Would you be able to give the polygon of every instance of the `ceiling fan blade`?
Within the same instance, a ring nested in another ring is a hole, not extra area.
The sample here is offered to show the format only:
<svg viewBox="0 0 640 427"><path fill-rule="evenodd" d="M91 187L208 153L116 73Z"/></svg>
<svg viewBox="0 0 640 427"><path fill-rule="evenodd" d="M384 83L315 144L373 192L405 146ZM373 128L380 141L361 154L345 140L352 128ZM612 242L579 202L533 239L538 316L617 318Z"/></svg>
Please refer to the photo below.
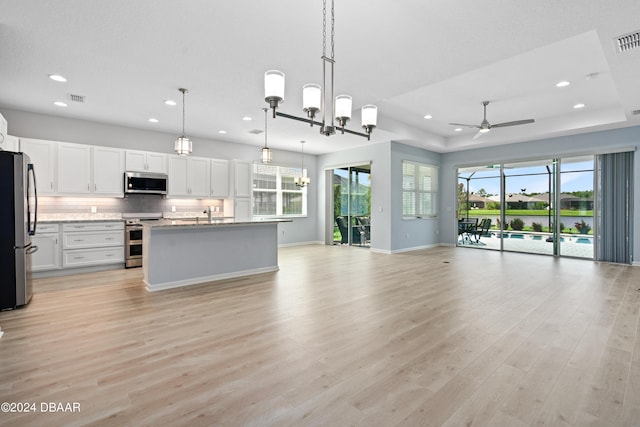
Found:
<svg viewBox="0 0 640 427"><path fill-rule="evenodd" d="M476 133L472 139L472 140L476 140L477 139L484 134L489 133L487 132L482 132L482 129Z"/></svg>
<svg viewBox="0 0 640 427"><path fill-rule="evenodd" d="M521 125L526 124L533 123L536 121L533 119L526 119L524 120L520 120L495 124L491 125L492 128L501 127L513 126L517 125Z"/></svg>
<svg viewBox="0 0 640 427"><path fill-rule="evenodd" d="M461 126L473 128L480 128L480 126L468 124L454 123L449 123L449 125L457 126Z"/></svg>

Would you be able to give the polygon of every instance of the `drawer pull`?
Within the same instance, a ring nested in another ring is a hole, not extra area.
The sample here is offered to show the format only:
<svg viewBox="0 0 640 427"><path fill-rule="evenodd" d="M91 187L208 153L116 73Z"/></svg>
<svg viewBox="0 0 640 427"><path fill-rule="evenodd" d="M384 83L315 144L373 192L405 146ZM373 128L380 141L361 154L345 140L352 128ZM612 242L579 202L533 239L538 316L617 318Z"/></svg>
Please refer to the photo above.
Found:
<svg viewBox="0 0 640 427"><path fill-rule="evenodd" d="M74 242L84 242L84 239L74 239Z"/></svg>
<svg viewBox="0 0 640 427"><path fill-rule="evenodd" d="M114 255L112 254L105 254L106 257L111 257Z"/></svg>
<svg viewBox="0 0 640 427"><path fill-rule="evenodd" d="M73 258L78 260L80 259L84 259L84 256L76 256Z"/></svg>
<svg viewBox="0 0 640 427"><path fill-rule="evenodd" d="M104 240L114 240L114 238L112 237L108 237Z"/></svg>

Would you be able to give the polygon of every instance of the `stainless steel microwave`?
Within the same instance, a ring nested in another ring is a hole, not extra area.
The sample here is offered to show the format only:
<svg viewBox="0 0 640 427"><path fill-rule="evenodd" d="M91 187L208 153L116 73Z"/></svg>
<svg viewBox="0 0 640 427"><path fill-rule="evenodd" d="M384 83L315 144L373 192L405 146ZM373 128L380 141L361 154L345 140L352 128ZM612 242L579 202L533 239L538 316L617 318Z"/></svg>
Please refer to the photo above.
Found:
<svg viewBox="0 0 640 427"><path fill-rule="evenodd" d="M124 177L124 192L127 194L154 194L167 195L167 183L168 177L166 174L145 172L125 172Z"/></svg>

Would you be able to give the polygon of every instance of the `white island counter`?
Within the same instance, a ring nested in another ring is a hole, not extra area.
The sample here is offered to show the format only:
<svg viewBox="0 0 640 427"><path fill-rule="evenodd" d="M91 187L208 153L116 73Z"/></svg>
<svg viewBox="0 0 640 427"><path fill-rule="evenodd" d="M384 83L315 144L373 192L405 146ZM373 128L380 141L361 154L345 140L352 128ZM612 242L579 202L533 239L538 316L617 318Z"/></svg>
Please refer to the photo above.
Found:
<svg viewBox="0 0 640 427"><path fill-rule="evenodd" d="M163 220L143 223L143 264L144 280L147 291L153 291L273 271L278 271L278 224L289 220L237 221L232 219L212 220Z"/></svg>

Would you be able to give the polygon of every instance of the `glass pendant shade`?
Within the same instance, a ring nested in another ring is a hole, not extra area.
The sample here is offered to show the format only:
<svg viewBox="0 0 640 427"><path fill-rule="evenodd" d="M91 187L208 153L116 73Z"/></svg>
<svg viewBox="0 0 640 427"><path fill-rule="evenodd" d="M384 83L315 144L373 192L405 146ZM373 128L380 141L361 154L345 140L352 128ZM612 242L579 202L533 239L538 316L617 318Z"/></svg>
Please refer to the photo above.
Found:
<svg viewBox="0 0 640 427"><path fill-rule="evenodd" d="M270 163L272 159L272 154L271 150L267 147L263 147L261 151L261 162L264 163Z"/></svg>
<svg viewBox="0 0 640 427"><path fill-rule="evenodd" d="M321 107L321 86L317 84L307 84L303 86L303 108L305 112L311 111L316 112L320 111Z"/></svg>
<svg viewBox="0 0 640 427"><path fill-rule="evenodd" d="M377 124L377 106L368 104L362 107L362 112L361 117L362 127L375 127Z"/></svg>
<svg viewBox="0 0 640 427"><path fill-rule="evenodd" d="M184 135L182 135L175 140L175 152L180 156L186 156L192 152L192 142L189 138Z"/></svg>
<svg viewBox="0 0 640 427"><path fill-rule="evenodd" d="M340 95L336 97L335 104L335 114L337 119L341 120L345 120L345 122L351 118L352 104L352 97L348 95Z"/></svg>
<svg viewBox="0 0 640 427"><path fill-rule="evenodd" d="M285 81L285 76L282 72L275 70L270 70L265 73L264 81L265 93L265 100L270 103L270 105L272 108L284 99Z"/></svg>

